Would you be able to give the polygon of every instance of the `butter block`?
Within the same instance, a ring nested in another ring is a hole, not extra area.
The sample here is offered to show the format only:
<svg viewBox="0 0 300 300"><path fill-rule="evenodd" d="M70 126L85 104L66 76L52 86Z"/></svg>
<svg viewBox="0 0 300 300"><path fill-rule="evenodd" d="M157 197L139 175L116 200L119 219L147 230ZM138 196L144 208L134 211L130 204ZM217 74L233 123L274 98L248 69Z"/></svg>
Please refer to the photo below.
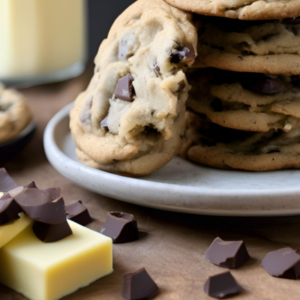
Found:
<svg viewBox="0 0 300 300"><path fill-rule="evenodd" d="M0 250L0 267L1 265L0 280L1 283L22 294L32 300L55 300L74 292L78 289L86 286L98 279L113 272L112 263L112 240L105 236L73 222L68 221L73 232L69 237L54 243L42 243L34 234L31 227L28 228Z"/></svg>
<svg viewBox="0 0 300 300"><path fill-rule="evenodd" d="M20 219L14 221L0 226L0 248L1 248L9 242L24 230L28 227L33 224L33 220L22 213L19 214L20 218Z"/></svg>

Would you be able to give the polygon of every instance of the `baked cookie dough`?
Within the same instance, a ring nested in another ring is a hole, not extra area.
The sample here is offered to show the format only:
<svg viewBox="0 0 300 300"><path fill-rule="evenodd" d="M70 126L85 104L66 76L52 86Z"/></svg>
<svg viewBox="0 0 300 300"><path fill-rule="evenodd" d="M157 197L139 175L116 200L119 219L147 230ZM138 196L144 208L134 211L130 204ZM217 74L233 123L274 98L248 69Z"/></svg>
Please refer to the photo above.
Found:
<svg viewBox="0 0 300 300"><path fill-rule="evenodd" d="M216 16L230 18L236 18L244 20L256 20L275 19L294 18L300 15L300 2L297 0L250 0L248 1L242 0L174 0L165 0L170 4L180 9L181 9L203 15Z"/></svg>
<svg viewBox="0 0 300 300"><path fill-rule="evenodd" d="M187 116L188 128L185 142L181 151L181 155L195 162L214 167L224 169L229 169L255 171L269 171L274 170L300 168L300 128L294 129L287 133L280 131L271 130L266 133L254 133L246 132L225 128L212 123L208 123L195 114L189 113Z"/></svg>
<svg viewBox="0 0 300 300"><path fill-rule="evenodd" d="M29 123L32 117L30 110L23 96L18 92L16 90L6 89L0 84L0 143L6 142L18 136Z"/></svg>
<svg viewBox="0 0 300 300"><path fill-rule="evenodd" d="M244 21L227 19L210 17L202 17L202 28L199 32L198 57L194 67L211 67L240 72L252 72L273 74L296 75L300 75L300 19L294 22L280 21Z"/></svg>
<svg viewBox="0 0 300 300"><path fill-rule="evenodd" d="M146 175L155 171L170 161L179 151L184 133L185 111L185 106L190 88L185 75L186 67L193 64L196 56L197 38L197 31L192 22L192 15L172 7L163 0L141 0L136 2L123 13L116 21L112 27L108 37L101 45L95 61L95 72L88 89L77 98L73 109L70 115L70 128L77 146L77 154L79 159L88 166L115 173L123 173L136 176Z"/></svg>
<svg viewBox="0 0 300 300"><path fill-rule="evenodd" d="M187 107L193 111L202 115L209 121L220 125L221 126L245 131L262 132L267 132L272 129L278 130L280 129L287 132L300 127L300 76L282 76L268 75L253 73L242 73L213 69L211 68L194 71L189 74L188 79L192 87L187 103Z"/></svg>

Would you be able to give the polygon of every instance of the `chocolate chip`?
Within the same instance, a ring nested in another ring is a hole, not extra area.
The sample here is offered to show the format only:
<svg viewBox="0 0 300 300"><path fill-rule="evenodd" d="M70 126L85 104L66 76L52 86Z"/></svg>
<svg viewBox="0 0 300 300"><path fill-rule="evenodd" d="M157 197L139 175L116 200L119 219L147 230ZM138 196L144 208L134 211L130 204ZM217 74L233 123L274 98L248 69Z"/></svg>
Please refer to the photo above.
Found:
<svg viewBox="0 0 300 300"><path fill-rule="evenodd" d="M108 132L109 131L108 122L108 115L106 118L102 120L101 125L102 129Z"/></svg>
<svg viewBox="0 0 300 300"><path fill-rule="evenodd" d="M213 112L222 112L224 109L222 101L219 99L217 98L213 100L210 104L211 108L215 111Z"/></svg>
<svg viewBox="0 0 300 300"><path fill-rule="evenodd" d="M82 201L78 201L74 203L66 206L67 218L79 224L84 226L92 222L93 221L87 209L82 203Z"/></svg>
<svg viewBox="0 0 300 300"><path fill-rule="evenodd" d="M195 52L194 47L190 44L185 45L187 46L181 46L177 49L173 49L173 50L170 56L170 62L176 64L180 63L179 62L183 63L187 63L195 58Z"/></svg>
<svg viewBox="0 0 300 300"><path fill-rule="evenodd" d="M65 219L65 221L59 224L47 224L39 222L35 222L33 226L33 230L36 236L42 241L46 243L55 242L63 239L71 235L72 231L67 221Z"/></svg>
<svg viewBox="0 0 300 300"><path fill-rule="evenodd" d="M300 24L300 16L299 16L295 18L292 18L284 19L280 22L283 24L291 25L295 25Z"/></svg>
<svg viewBox="0 0 300 300"><path fill-rule="evenodd" d="M119 47L119 49L118 58L124 60L128 57L127 56L128 52L127 39L124 39L120 40Z"/></svg>
<svg viewBox="0 0 300 300"><path fill-rule="evenodd" d="M3 225L15 220L19 219L19 213L23 212L21 208L13 198L8 198L0 201L0 225Z"/></svg>
<svg viewBox="0 0 300 300"><path fill-rule="evenodd" d="M160 68L156 59L153 64L153 68L155 69L153 69L157 77L160 77L162 75L160 71Z"/></svg>
<svg viewBox="0 0 300 300"><path fill-rule="evenodd" d="M254 92L268 95L270 94L274 94L286 91L287 89L285 83L279 79L273 79L267 78L253 84L251 88L250 86L250 90L254 91Z"/></svg>
<svg viewBox="0 0 300 300"><path fill-rule="evenodd" d="M134 100L133 98L135 94L135 92L132 82L133 84L134 79L132 75L130 74L129 74L124 77L120 79L119 79L115 92L115 97L118 99L125 100L123 101L133 102Z"/></svg>
<svg viewBox="0 0 300 300"><path fill-rule="evenodd" d="M219 274L209 277L204 286L204 290L207 295L214 298L221 299L227 297L227 296L241 293L243 291L242 287L240 287L230 272L227 272Z"/></svg>
<svg viewBox="0 0 300 300"><path fill-rule="evenodd" d="M142 300L151 299L157 295L159 291L159 288L144 268L134 272L125 274L123 278L123 285L122 296L127 300Z"/></svg>
<svg viewBox="0 0 300 300"><path fill-rule="evenodd" d="M106 220L101 231L101 233L112 238L113 243L125 243L137 240L139 239L139 234L137 226L137 222L133 215L121 212L108 212Z"/></svg>
<svg viewBox="0 0 300 300"><path fill-rule="evenodd" d="M205 254L205 258L212 263L222 267L231 269L238 268L244 265L250 258L244 243L243 241L224 241L218 237L213 242L208 249Z"/></svg>
<svg viewBox="0 0 300 300"><path fill-rule="evenodd" d="M297 254L296 251L290 248L284 248L279 250L268 253L263 260L262 263L263 268L272 276L274 277L290 279L300 279L300 255Z"/></svg>
<svg viewBox="0 0 300 300"><path fill-rule="evenodd" d="M0 191L3 192L7 192L13 189L18 187L17 183L10 177L6 170L7 169L1 168L0 171Z"/></svg>

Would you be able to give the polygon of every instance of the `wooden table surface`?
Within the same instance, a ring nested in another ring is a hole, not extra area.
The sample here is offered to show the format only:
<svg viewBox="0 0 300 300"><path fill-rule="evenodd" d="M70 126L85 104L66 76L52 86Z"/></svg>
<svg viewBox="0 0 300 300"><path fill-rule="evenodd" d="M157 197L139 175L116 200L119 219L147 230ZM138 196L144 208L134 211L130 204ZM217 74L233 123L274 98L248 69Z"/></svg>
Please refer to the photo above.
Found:
<svg viewBox="0 0 300 300"><path fill-rule="evenodd" d="M204 254L213 239L218 236L226 240L244 240L252 259L243 267L232 272L236 279L245 289L244 293L234 299L265 300L299 300L300 294L300 281L271 278L260 265L261 261L268 252L284 247L300 248L300 217L266 218L246 218L212 217L166 212L137 206L125 203L95 194L75 185L60 175L48 162L44 154L42 141L43 131L47 123L55 113L67 104L75 99L77 94L85 88L91 75L91 69L79 78L62 83L26 89L22 91L27 97L38 125L38 129L34 138L24 151L4 166L20 185L25 185L34 179L40 188L61 187L65 201L70 202L74 200L83 200L96 220L89 227L97 231L101 229L108 211L123 211L134 214L138 222L139 228L142 233L139 241L126 244L114 245L114 273L63 299L68 300L76 300L121 299L122 281L122 275L127 272L134 271L144 266L160 288L160 294L154 299L179 300L213 299L205 295L202 287L209 276L226 271L205 261ZM27 299L0 284L0 300L22 300Z"/></svg>

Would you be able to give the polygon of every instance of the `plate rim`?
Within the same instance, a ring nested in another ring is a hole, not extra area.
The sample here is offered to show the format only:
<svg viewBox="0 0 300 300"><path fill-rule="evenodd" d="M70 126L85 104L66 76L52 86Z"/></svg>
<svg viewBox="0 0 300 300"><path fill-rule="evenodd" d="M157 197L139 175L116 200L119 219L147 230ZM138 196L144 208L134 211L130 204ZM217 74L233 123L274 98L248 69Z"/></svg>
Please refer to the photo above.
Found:
<svg viewBox="0 0 300 300"><path fill-rule="evenodd" d="M75 168L84 170L89 173L103 176L107 180L120 183L120 180L129 185L138 185L145 189L154 188L150 186L156 185L156 190L165 191L167 187L172 189L174 193L178 193L187 195L196 194L212 198L219 197L225 201L230 198L243 198L246 200L253 201L265 196L271 196L277 199L289 196L294 197L298 196L300 199L300 187L288 188L282 189L274 194L274 189L254 190L249 195L249 190L243 189L231 190L206 188L204 187L186 186L169 183L164 183L144 180L143 177L139 178L126 177L91 168L73 160L62 152L54 141L54 130L57 124L67 117L69 117L69 113L75 102L72 102L56 113L47 125L44 134L44 149L47 157L52 166L61 174L77 184L81 184L64 175L64 171L54 162L54 157L62 157L66 163L71 162L75 167ZM271 216L296 215L300 214L300 204L298 209L274 210L244 210L233 211L230 209L202 209L187 207L162 205L150 203L141 203L136 201L132 201L121 199L117 199L119 200L145 206L167 210L182 212L208 215L241 216ZM83 187L99 194L99 192L91 188ZM55 152L50 153L50 149Z"/></svg>

